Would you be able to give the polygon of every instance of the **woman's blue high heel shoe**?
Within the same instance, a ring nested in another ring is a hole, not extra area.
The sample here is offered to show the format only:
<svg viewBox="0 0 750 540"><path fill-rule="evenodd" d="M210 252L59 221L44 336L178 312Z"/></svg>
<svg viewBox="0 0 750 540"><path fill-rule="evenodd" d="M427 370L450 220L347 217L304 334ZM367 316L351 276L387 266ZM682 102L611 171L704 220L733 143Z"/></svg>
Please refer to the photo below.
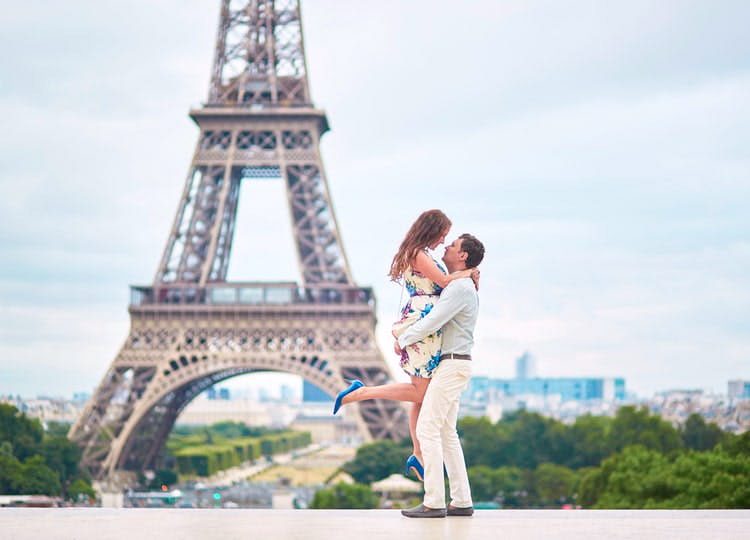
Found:
<svg viewBox="0 0 750 540"><path fill-rule="evenodd" d="M414 454L409 456L406 462L406 468L404 474L408 476L410 473L410 471L413 471L415 475L420 481L424 481L424 470L422 465L419 461Z"/></svg>
<svg viewBox="0 0 750 540"><path fill-rule="evenodd" d="M358 389L366 385L359 380L353 380L348 388L339 393L337 396L334 405L333 412L334 416L339 410L342 405L342 401L345 396Z"/></svg>

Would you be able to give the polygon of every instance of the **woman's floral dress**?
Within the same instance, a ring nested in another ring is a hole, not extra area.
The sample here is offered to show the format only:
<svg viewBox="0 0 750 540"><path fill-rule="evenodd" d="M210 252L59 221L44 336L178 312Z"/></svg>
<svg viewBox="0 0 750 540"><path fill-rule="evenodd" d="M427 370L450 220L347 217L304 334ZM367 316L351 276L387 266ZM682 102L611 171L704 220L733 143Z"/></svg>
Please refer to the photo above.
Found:
<svg viewBox="0 0 750 540"><path fill-rule="evenodd" d="M409 266L403 273L406 288L410 296L401 314L401 319L392 325L393 335L397 338L411 325L429 313L442 291L441 287ZM403 348L400 363L403 370L410 375L426 378L431 377L440 360L442 336L442 330L438 329L435 333L427 336L422 340ZM444 268L436 262L437 266L442 272L446 273Z"/></svg>

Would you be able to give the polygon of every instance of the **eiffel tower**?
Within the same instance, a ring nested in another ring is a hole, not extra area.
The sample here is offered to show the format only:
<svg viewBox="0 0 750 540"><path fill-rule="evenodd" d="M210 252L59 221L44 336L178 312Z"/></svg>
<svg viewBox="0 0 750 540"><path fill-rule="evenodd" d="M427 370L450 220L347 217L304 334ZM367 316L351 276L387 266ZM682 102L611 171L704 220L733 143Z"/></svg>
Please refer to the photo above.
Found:
<svg viewBox="0 0 750 540"><path fill-rule="evenodd" d="M358 378L369 384L382 384L389 379L386 363L375 341L375 298L371 288L357 286L352 278L333 210L319 150L319 139L330 128L324 111L314 108L309 91L298 0L222 0L215 55L207 103L189 114L201 130L175 219L152 285L131 287L130 333L69 435L83 449L82 465L102 482L124 472L152 469L178 415L194 397L219 381L251 372L272 371L297 374L333 396L346 386L345 379ZM302 282L230 282L226 280L241 182L277 178L285 187ZM399 439L409 434L405 411L399 403L375 400L351 407L363 437Z"/></svg>

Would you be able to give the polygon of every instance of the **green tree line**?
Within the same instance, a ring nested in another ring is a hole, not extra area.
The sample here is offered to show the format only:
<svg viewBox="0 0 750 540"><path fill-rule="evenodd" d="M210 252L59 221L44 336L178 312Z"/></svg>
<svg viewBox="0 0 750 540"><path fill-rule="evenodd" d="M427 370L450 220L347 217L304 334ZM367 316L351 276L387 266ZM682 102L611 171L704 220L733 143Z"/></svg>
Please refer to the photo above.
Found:
<svg viewBox="0 0 750 540"><path fill-rule="evenodd" d="M177 474L187 477L192 476L209 476L217 472L240 464L244 462L294 450L311 444L311 436L309 432L299 432L249 427L243 423L231 422L222 422L208 426L178 426L173 429L167 441L162 461L164 465L157 473L151 487L163 483L169 485L177 480Z"/></svg>
<svg viewBox="0 0 750 540"><path fill-rule="evenodd" d="M8 404L0 404L0 494L17 495L15 494L59 496L76 501L80 497L93 498L95 494L88 474L79 467L81 455L80 449L66 438L67 425L51 423L46 432L39 420L29 418L15 407Z"/></svg>
<svg viewBox="0 0 750 540"><path fill-rule="evenodd" d="M526 411L517 411L492 424L487 418L464 417L458 424L474 499L478 501L496 501L506 508L558 507L564 504L581 505L590 508L750 508L750 432L739 436L724 432L695 413L678 429L646 409L628 406L620 408L614 417L584 415L570 425ZM367 484L403 470L404 462L411 450L408 444L379 441L359 448L355 458L342 467L359 483Z"/></svg>
<svg viewBox="0 0 750 540"><path fill-rule="evenodd" d="M722 431L717 425L708 423L698 414L692 414L679 429L645 409L627 406L619 409L614 417L583 415L570 425L526 411L519 411L504 417L494 424L485 418L467 417L458 422L474 496L478 500L498 500L506 507L549 507L569 503L595 508L750 508L750 432L739 436Z"/></svg>

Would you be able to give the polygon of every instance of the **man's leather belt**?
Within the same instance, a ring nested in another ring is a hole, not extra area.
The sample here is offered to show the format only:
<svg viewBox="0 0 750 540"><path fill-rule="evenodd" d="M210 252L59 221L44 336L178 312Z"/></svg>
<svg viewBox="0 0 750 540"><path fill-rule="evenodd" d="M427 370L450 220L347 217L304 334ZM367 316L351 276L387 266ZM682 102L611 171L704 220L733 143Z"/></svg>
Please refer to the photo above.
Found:
<svg viewBox="0 0 750 540"><path fill-rule="evenodd" d="M447 353L449 354L444 354L440 356L440 360L452 359L465 360L471 360L471 355L465 354Z"/></svg>

